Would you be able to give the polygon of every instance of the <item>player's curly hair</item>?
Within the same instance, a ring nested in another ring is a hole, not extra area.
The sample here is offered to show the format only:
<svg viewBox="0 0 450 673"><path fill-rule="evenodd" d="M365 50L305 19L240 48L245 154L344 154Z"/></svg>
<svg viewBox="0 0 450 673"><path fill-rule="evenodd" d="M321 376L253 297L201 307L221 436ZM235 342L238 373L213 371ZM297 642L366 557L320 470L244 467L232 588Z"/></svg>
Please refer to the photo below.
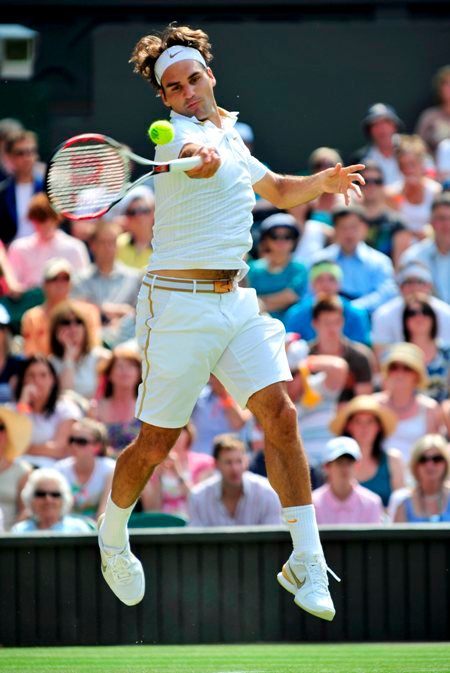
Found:
<svg viewBox="0 0 450 673"><path fill-rule="evenodd" d="M134 71L148 81L158 90L161 88L156 79L154 72L154 65L159 56L168 48L175 45L181 45L197 49L203 56L208 65L213 59L208 35L200 29L193 29L188 26L178 26L174 23L170 23L160 34L143 36L134 47L129 63L134 63Z"/></svg>

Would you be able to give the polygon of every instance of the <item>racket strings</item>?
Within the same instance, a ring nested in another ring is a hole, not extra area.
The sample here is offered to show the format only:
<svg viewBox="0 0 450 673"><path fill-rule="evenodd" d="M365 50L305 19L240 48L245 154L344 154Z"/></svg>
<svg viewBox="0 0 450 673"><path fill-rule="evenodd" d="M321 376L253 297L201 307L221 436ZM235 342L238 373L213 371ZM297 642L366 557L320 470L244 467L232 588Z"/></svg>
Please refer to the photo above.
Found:
<svg viewBox="0 0 450 673"><path fill-rule="evenodd" d="M49 197L57 210L63 213L86 217L97 214L110 206L111 202L119 199L130 179L131 173L129 163L122 153L113 147L104 143L92 142L82 142L63 147L55 157L49 169L47 184Z"/></svg>

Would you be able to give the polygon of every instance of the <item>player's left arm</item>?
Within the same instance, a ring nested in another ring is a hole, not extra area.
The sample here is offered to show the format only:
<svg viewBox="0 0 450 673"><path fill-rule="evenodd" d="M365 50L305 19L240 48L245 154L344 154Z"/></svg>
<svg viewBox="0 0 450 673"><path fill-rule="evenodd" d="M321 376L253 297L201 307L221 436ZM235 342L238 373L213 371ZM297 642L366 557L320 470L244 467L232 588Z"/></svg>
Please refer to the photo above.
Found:
<svg viewBox="0 0 450 673"><path fill-rule="evenodd" d="M360 184L365 184L364 178L357 172L365 168L363 164L357 164L344 167L339 162L335 166L310 176L293 176L277 174L269 170L265 173L264 177L253 185L254 191L263 198L269 201L278 208L285 209L313 200L323 193L340 193L344 195L346 205L350 204L350 194L352 192L361 198Z"/></svg>

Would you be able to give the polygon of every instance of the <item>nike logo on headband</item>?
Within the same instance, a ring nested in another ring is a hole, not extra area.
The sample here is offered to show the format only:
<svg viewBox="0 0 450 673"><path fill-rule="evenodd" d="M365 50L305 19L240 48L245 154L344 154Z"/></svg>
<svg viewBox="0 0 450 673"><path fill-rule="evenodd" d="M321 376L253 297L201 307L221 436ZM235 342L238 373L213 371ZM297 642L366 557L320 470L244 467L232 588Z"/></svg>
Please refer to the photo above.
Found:
<svg viewBox="0 0 450 673"><path fill-rule="evenodd" d="M182 50L180 50L174 53L169 53L169 58L171 59L173 58L180 53L181 53Z"/></svg>

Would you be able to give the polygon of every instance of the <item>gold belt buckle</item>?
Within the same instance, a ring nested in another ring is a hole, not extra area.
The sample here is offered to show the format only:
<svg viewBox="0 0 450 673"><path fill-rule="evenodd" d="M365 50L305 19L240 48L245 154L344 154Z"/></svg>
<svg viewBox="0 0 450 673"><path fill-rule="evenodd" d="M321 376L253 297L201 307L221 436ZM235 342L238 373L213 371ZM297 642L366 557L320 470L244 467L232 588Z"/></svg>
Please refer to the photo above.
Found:
<svg viewBox="0 0 450 673"><path fill-rule="evenodd" d="M231 280L216 280L218 281L214 281L214 293L218 293L221 294L231 292L233 288L233 281Z"/></svg>

